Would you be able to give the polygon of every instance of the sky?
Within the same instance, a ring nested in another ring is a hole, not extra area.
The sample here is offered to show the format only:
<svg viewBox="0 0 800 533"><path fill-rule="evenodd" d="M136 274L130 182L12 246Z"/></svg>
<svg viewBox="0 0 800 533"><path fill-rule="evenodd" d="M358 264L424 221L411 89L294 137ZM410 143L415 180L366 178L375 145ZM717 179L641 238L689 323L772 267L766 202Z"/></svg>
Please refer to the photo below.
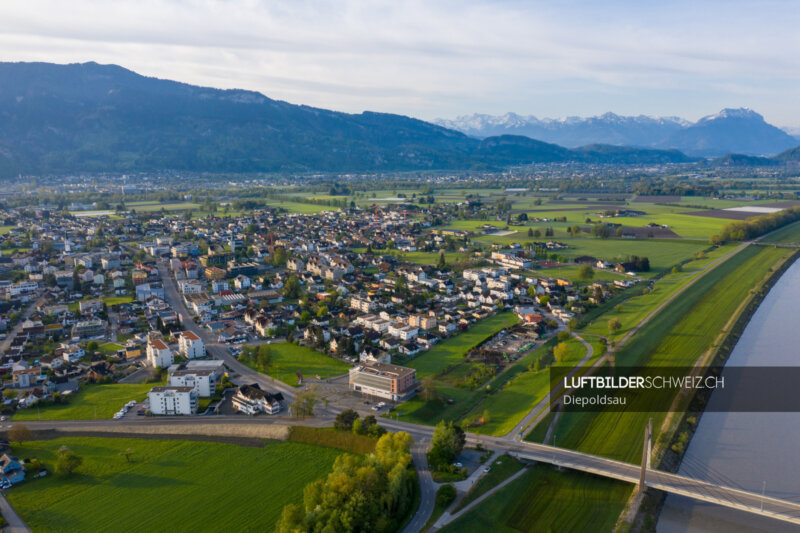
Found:
<svg viewBox="0 0 800 533"><path fill-rule="evenodd" d="M280 100L349 112L369 110L404 114L428 120L478 113L501 114L510 112L541 117L590 116L610 111L623 115L679 116L692 121L726 107L750 107L778 126L800 127L800 1L601 1L358 0L315 1L295 0L1 0L0 5L0 61L95 62L118 64L142 74L213 87L251 89Z"/></svg>

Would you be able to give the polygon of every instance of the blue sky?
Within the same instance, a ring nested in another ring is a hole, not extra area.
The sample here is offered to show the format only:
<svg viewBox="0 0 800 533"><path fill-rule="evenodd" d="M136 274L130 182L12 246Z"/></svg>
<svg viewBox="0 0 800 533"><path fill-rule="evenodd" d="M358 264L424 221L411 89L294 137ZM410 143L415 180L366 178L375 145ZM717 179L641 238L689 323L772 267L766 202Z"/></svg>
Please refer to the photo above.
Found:
<svg viewBox="0 0 800 533"><path fill-rule="evenodd" d="M119 64L143 74L216 87L252 89L281 100L352 112L368 110L402 113L426 119L481 113L501 114L508 111L545 117L601 114L609 110L621 114L677 115L692 120L726 107L751 107L775 125L800 127L800 1L723 2L574 1L371 1L143 0L4 0L0 5L0 59L7 61L98 62Z"/></svg>

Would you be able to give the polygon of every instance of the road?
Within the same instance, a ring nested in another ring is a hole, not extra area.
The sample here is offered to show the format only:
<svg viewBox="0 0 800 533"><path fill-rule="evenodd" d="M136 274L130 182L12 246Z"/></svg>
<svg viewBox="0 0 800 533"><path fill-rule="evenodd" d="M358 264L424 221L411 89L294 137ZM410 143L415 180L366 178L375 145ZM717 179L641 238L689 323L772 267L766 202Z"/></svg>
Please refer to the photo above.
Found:
<svg viewBox="0 0 800 533"><path fill-rule="evenodd" d="M414 465L417 473L420 490L420 502L416 512L412 518L402 531L402 533L416 533L422 530L432 514L435 504L436 485L433 481L431 473L428 466L426 454L428 446L427 440L418 440L416 439L411 451Z"/></svg>
<svg viewBox="0 0 800 533"><path fill-rule="evenodd" d="M17 334L21 331L23 323L31 316L38 306L44 302L43 298L39 298L28 306L14 327L7 334L7 338L0 343L0 354L4 353L10 346Z"/></svg>
<svg viewBox="0 0 800 533"><path fill-rule="evenodd" d="M8 523L8 525L2 530L7 533L31 533L30 529L20 517L6 499L4 494L0 494L0 511Z"/></svg>
<svg viewBox="0 0 800 533"><path fill-rule="evenodd" d="M203 341L210 356L223 361L232 372L239 374L241 383L257 383L262 389L270 391L280 391L283 395L287 402L291 402L295 394L294 388L281 382L254 370L240 362L229 353L227 347L220 345L212 333L198 325L191 319L192 315L186 307L182 297L178 290L177 284L174 278L168 270L165 263L159 261L158 267L161 278L164 285L166 301L175 311L183 317L183 327L187 330L197 334Z"/></svg>

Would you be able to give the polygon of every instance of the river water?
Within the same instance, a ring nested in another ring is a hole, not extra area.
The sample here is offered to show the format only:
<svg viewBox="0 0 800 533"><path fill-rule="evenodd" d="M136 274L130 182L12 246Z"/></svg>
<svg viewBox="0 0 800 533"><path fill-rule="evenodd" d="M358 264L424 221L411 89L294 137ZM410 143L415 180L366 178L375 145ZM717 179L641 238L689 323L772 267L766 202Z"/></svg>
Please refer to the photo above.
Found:
<svg viewBox="0 0 800 533"><path fill-rule="evenodd" d="M697 430L688 447L680 470L681 474L741 488L779 498L799 500L800 488L800 413L721 413L707 412L701 418ZM800 261L796 261L781 277L770 291L749 322L728 361L730 366L800 366ZM703 503L679 496L668 495L657 526L657 533L778 532L798 532L800 527L743 512ZM786 394L800 394L800 382L797 389Z"/></svg>

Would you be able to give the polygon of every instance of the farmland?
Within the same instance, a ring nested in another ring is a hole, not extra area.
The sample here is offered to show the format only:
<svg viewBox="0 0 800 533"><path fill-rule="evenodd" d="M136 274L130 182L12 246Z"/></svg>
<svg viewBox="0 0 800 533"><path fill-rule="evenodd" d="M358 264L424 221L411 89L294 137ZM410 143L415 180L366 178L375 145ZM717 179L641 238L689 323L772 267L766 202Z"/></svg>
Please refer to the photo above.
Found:
<svg viewBox="0 0 800 533"><path fill-rule="evenodd" d="M13 450L18 456L39 458L51 471L59 448L65 445L85 460L75 474L65 477L55 475L28 481L14 489L8 496L15 509L34 531L141 531L214 530L263 531L272 529L284 505L301 502L303 489L306 484L327 474L340 451L307 444L268 442L263 448L214 443L156 440L89 438L62 438L57 440L29 442ZM120 453L131 448L132 452L130 463Z"/></svg>
<svg viewBox="0 0 800 533"><path fill-rule="evenodd" d="M82 420L98 418L110 418L127 402L131 400L140 401L144 399L151 388L157 384L151 383L143 383L139 384L105 384L84 386L76 393L70 397L69 403L65 404L48 406L37 409L33 407L18 411L13 417L13 421L38 420L63 420L78 419Z"/></svg>
<svg viewBox="0 0 800 533"><path fill-rule="evenodd" d="M307 347L289 343L269 344L271 355L271 363L268 368L258 367L248 360L241 360L247 365L285 383L292 384L297 384L296 372L300 372L303 376L311 378L318 375L322 378L335 376L347 373L350 367L348 364Z"/></svg>

